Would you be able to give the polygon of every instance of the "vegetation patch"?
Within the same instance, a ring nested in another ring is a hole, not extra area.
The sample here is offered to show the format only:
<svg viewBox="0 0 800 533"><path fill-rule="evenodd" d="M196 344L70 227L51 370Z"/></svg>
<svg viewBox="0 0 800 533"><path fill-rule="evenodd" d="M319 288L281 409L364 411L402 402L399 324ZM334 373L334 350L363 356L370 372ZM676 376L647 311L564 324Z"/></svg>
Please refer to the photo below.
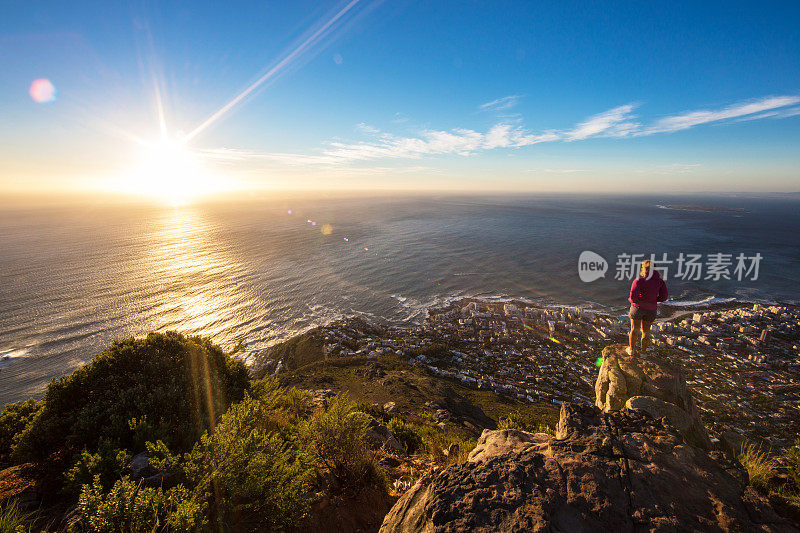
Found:
<svg viewBox="0 0 800 533"><path fill-rule="evenodd" d="M773 471L777 466L777 462L764 451L752 444L744 444L738 458L747 471L750 484L759 491L764 493L768 492L768 483Z"/></svg>
<svg viewBox="0 0 800 533"><path fill-rule="evenodd" d="M551 426L543 422L536 416L533 413L520 410L515 410L500 419L498 423L498 429L516 429L532 433L544 433L555 436L555 429Z"/></svg>
<svg viewBox="0 0 800 533"><path fill-rule="evenodd" d="M128 450L143 446L145 440L161 440L176 449L189 450L200 436L212 427L231 402L240 400L249 383L246 366L206 339L169 332L164 334L152 333L144 339L129 339L117 342L85 366L65 377L54 380L49 385L41 407L18 436L13 452L17 460L40 462L55 458L61 461L70 461L85 450L94 454L102 440L110 441L118 448Z"/></svg>

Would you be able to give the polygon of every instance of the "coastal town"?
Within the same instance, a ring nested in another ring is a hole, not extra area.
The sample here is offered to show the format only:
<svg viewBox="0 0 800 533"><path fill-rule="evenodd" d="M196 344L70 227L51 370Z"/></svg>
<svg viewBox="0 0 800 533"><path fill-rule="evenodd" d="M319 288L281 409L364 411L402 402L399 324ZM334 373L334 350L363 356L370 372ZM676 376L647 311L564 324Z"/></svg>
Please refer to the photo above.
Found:
<svg viewBox="0 0 800 533"><path fill-rule="evenodd" d="M594 386L603 348L611 344L627 343L628 316L574 307L536 305L517 301L459 300L441 308L429 309L424 323L410 327L369 325L357 319L343 319L323 327L327 357L363 355L373 360L391 351L408 358L412 364L440 377L456 380L469 387L496 392L530 402L569 402L594 403ZM786 306L732 303L700 309L672 310L668 318L659 319L652 325L652 346L646 355L682 367L695 394L706 425L713 436L731 430L777 447L792 445L800 431L800 308Z"/></svg>

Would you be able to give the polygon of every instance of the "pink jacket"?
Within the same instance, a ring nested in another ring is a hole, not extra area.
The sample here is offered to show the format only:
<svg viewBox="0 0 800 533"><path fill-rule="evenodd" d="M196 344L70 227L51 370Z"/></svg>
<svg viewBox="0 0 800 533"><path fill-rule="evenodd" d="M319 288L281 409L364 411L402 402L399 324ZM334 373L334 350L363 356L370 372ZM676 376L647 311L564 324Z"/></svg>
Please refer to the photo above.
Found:
<svg viewBox="0 0 800 533"><path fill-rule="evenodd" d="M665 283L657 270L653 270L650 280L643 276L636 278L632 283L630 291L629 302L635 307L645 310L657 311L657 303L665 301L668 297L668 291Z"/></svg>

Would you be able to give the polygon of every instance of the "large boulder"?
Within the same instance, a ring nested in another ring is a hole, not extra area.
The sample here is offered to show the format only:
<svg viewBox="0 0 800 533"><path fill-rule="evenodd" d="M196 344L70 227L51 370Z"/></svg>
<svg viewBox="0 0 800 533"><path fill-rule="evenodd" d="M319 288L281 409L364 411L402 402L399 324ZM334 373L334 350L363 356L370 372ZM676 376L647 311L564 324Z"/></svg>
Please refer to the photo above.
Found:
<svg viewBox="0 0 800 533"><path fill-rule="evenodd" d="M710 449L711 443L690 389L686 383L684 374L678 369L653 359L644 359L628 356L623 345L614 345L605 348L602 353L603 361L595 384L596 406L604 412L618 411L623 409L644 411L654 418L666 417L680 432L688 442L704 449Z"/></svg>
<svg viewBox="0 0 800 533"><path fill-rule="evenodd" d="M424 477L400 498L384 519L380 532L534 531L589 532L692 531L734 531L795 532L800 531L777 515L769 504L745 484L746 477L741 466L716 452L709 453L687 443L671 424L637 411L603 413L595 407L563 404L556 437L513 430L485 430L467 462L450 466L438 474Z"/></svg>

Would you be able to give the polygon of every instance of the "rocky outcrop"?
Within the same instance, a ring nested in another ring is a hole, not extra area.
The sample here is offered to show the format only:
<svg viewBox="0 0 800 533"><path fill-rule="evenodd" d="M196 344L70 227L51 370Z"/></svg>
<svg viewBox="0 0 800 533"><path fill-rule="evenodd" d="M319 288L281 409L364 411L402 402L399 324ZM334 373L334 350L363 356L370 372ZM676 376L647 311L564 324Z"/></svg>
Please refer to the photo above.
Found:
<svg viewBox="0 0 800 533"><path fill-rule="evenodd" d="M605 412L617 411L622 409L642 411L657 419L666 417L688 442L703 449L709 449L711 445L708 435L690 390L686 384L684 375L680 370L652 358L644 359L628 356L623 345L614 345L604 349L602 353L603 361L595 384L596 406Z"/></svg>
<svg viewBox="0 0 800 533"><path fill-rule="evenodd" d="M365 434L365 438L372 449L380 449L387 453L397 455L405 455L405 449L390 429L373 418L370 418L369 424Z"/></svg>
<svg viewBox="0 0 800 533"><path fill-rule="evenodd" d="M687 443L671 424L638 411L602 412L596 407L564 404L555 437L512 430L484 431L467 462L450 466L437 475L424 477L400 499L385 517L381 532L529 531L594 532L687 531L741 531L786 532L798 530L777 515L767 502L746 485L746 475L741 466L717 452L709 452Z"/></svg>

